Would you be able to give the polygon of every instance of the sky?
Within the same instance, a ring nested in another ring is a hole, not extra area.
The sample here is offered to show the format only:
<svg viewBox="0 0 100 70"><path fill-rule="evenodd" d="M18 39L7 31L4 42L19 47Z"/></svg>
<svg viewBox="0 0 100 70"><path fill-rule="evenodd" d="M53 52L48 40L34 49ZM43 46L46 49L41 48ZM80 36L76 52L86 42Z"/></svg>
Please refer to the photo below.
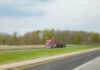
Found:
<svg viewBox="0 0 100 70"><path fill-rule="evenodd" d="M64 30L87 31L91 32L91 31L95 32L99 32L100 34L100 0L0 0L0 32L5 32L10 34L16 31L20 34L22 34L36 30L50 29L63 30Z"/></svg>

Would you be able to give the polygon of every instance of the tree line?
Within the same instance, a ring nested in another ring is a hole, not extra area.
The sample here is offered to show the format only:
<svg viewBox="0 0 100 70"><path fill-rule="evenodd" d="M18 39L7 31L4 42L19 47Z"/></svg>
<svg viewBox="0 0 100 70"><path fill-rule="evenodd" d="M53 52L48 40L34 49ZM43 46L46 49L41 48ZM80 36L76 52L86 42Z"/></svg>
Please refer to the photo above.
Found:
<svg viewBox="0 0 100 70"><path fill-rule="evenodd" d="M14 34L0 33L0 45L34 45L45 44L46 40L50 38L54 38L55 40L55 41L68 43L69 44L94 44L92 43L97 44L99 44L100 42L100 34L95 32L89 32L79 31L75 31L61 30L57 30L51 29L53 30L49 30L45 29L47 30L41 30L43 31L39 30L31 32L29 32L21 36L19 36L18 37L17 32L12 33Z"/></svg>

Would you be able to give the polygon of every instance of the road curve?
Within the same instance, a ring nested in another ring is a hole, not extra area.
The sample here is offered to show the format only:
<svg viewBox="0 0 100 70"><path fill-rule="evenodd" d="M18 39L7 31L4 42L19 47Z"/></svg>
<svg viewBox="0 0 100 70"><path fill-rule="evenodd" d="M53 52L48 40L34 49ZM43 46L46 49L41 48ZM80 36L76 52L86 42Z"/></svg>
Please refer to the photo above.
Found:
<svg viewBox="0 0 100 70"><path fill-rule="evenodd" d="M95 58L99 56L100 56L100 50L96 50L96 51L89 52L84 54L78 55L73 56L59 59L47 61L39 63L28 65L16 68L10 69L7 70L73 70L79 66L82 65L87 62L90 61Z"/></svg>

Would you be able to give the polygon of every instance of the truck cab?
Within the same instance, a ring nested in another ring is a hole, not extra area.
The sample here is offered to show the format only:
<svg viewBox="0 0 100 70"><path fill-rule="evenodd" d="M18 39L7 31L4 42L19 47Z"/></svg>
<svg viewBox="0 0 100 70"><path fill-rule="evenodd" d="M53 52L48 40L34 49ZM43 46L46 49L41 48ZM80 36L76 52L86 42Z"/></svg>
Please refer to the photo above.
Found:
<svg viewBox="0 0 100 70"><path fill-rule="evenodd" d="M62 48L66 47L65 43L54 41L54 39L49 39L46 41L45 48Z"/></svg>
<svg viewBox="0 0 100 70"><path fill-rule="evenodd" d="M45 47L48 48L53 48L55 45L54 39L48 39L46 42L46 43Z"/></svg>

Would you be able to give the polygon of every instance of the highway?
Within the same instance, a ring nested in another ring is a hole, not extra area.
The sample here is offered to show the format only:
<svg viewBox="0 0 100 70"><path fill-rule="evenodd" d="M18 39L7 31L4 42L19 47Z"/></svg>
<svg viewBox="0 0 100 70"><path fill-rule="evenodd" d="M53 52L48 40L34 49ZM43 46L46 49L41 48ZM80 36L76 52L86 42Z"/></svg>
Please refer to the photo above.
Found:
<svg viewBox="0 0 100 70"><path fill-rule="evenodd" d="M33 64L28 65L15 68L9 69L7 70L84 70L84 69L80 69L77 67L79 67L87 63L88 62L89 62L96 58L100 56L100 50L98 50L96 51L90 52L82 54L75 55L73 56L60 58L56 59L43 62L39 63ZM86 68L85 69L86 70L89 70L88 66L86 67L86 66L82 68ZM96 64L96 62L93 63L89 65L90 67L94 64ZM93 68L96 70L98 69ZM96 60L99 61L99 59ZM98 64L100 65L99 62ZM98 68L100 67L99 65Z"/></svg>
<svg viewBox="0 0 100 70"><path fill-rule="evenodd" d="M73 70L100 70L100 56L96 58L80 66Z"/></svg>
<svg viewBox="0 0 100 70"><path fill-rule="evenodd" d="M43 48L25 48L23 49L17 49L5 50L0 50L0 52L17 52L24 51L28 51L40 49L45 49Z"/></svg>

